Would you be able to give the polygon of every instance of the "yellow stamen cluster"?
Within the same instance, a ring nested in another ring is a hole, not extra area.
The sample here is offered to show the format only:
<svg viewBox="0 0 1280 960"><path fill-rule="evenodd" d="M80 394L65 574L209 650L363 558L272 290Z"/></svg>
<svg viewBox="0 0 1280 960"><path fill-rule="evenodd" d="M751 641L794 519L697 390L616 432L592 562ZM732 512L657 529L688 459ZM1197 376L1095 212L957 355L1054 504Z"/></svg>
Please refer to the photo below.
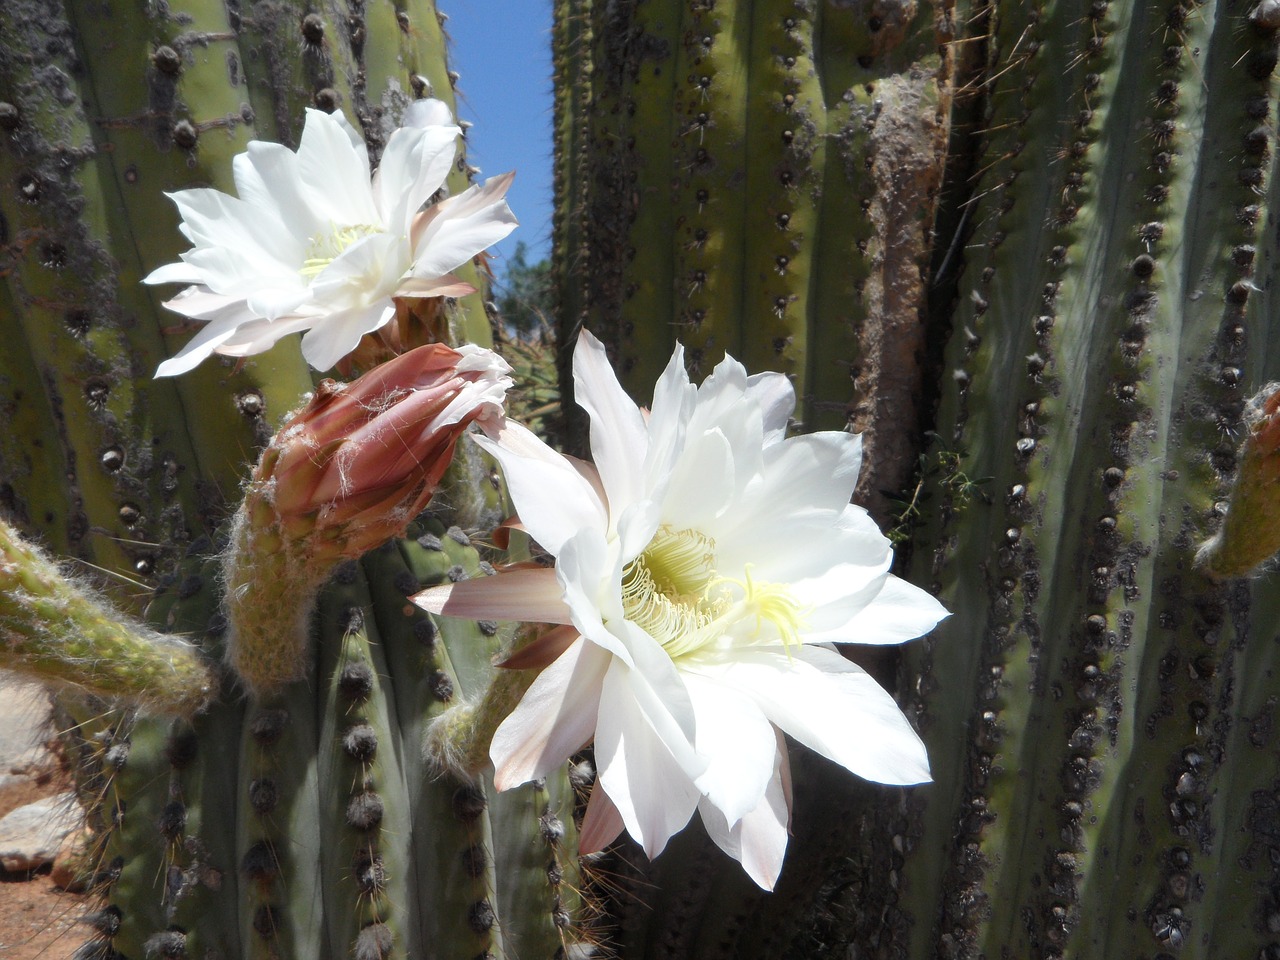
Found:
<svg viewBox="0 0 1280 960"><path fill-rule="evenodd" d="M714 540L692 529L675 530L665 525L659 529L644 552L625 567L622 579L622 602L625 616L659 641L672 658L692 653L727 636L738 623L754 620L755 628L752 637L735 636L738 641L760 639L768 622L786 647L800 643L805 613L785 585L754 581L747 570L742 580L717 576Z"/></svg>
<svg viewBox="0 0 1280 960"><path fill-rule="evenodd" d="M307 255L299 272L308 281L312 280L348 248L357 241L380 232L380 228L362 224L350 226L339 226L332 223L330 232L309 238Z"/></svg>

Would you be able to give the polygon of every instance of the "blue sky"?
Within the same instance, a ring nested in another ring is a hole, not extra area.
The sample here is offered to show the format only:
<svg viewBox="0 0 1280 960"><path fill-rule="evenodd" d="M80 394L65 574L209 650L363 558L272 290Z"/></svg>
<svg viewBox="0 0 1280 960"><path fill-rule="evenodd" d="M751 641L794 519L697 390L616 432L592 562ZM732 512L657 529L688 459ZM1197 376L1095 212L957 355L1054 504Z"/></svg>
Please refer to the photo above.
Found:
<svg viewBox="0 0 1280 960"><path fill-rule="evenodd" d="M439 0L438 8L450 17L445 28L452 39L451 65L460 75L458 86L458 116L475 124L468 133L468 158L487 178L515 168L517 177L507 198L521 225L495 249L506 258L521 240L529 246L529 260L534 263L549 253L551 226L552 170L552 72L550 54L551 0ZM495 269L500 277L505 268L499 263Z"/></svg>

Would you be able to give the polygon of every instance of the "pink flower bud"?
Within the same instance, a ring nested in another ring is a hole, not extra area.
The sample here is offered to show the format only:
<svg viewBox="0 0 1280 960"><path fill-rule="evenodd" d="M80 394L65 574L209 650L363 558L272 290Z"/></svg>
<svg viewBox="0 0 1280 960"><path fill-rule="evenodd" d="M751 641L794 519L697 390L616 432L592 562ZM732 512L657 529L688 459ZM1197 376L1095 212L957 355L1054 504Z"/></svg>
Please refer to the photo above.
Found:
<svg viewBox="0 0 1280 960"><path fill-rule="evenodd" d="M508 365L492 352L468 345L456 350L438 343L415 349L375 368L348 385L324 379L308 402L281 426L255 472L254 484L269 499L286 535L307 535L324 543L323 555L357 556L395 535L426 506L452 458L455 443L471 422L500 418L506 390L511 384Z"/></svg>

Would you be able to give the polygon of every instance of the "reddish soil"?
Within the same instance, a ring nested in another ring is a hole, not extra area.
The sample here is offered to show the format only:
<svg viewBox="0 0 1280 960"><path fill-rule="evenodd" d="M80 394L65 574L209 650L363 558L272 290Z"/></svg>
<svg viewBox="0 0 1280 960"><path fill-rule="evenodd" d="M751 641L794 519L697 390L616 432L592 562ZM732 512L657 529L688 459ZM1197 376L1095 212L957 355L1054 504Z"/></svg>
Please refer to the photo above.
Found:
<svg viewBox="0 0 1280 960"><path fill-rule="evenodd" d="M34 873L9 873L0 869L0 960L69 960L86 938L84 928L77 922L87 909L85 896L65 892L54 886L47 867ZM48 777L28 781L0 792L0 817L19 807L58 794L69 787L65 776L52 773Z"/></svg>
<svg viewBox="0 0 1280 960"><path fill-rule="evenodd" d="M85 911L85 896L63 892L53 885L46 869L33 875L0 873L0 959L10 960L70 960L75 951L85 940L85 929L77 922Z"/></svg>

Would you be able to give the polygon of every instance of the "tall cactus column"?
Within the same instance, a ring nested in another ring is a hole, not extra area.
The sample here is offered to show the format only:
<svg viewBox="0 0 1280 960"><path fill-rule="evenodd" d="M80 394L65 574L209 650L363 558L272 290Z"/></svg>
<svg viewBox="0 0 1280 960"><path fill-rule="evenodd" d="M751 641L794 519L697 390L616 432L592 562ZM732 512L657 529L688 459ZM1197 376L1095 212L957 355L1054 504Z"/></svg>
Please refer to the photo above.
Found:
<svg viewBox="0 0 1280 960"><path fill-rule="evenodd" d="M753 370L778 369L794 377L805 427L869 429L869 468L862 485L880 507L879 491L904 484L917 453L905 436L875 432L878 406L916 410L925 266L947 139L951 70L949 5L767 2L699 3L634 0L619 4L565 3L558 14L557 202L555 266L562 303L563 343L585 324L609 343L627 384L640 396L655 380L677 338L687 345L691 368L706 374L727 350Z"/></svg>
<svg viewBox="0 0 1280 960"><path fill-rule="evenodd" d="M1273 867L1260 852L1274 845L1269 819L1279 772L1265 735L1274 685L1273 596L1267 582L1214 584L1192 565L1195 549L1216 524L1233 470L1243 400L1278 364L1266 323L1274 255L1267 225L1273 182L1275 33L1234 5L1112 2L993 8L986 127L976 138L978 169L938 426L939 440L988 495L961 502L944 476L932 485L928 525L916 539L919 579L931 577L955 614L910 666L938 783L912 798L920 817L902 873L905 894L896 907L913 956L995 954L1053 957L1269 956L1280 948L1274 930Z"/></svg>

